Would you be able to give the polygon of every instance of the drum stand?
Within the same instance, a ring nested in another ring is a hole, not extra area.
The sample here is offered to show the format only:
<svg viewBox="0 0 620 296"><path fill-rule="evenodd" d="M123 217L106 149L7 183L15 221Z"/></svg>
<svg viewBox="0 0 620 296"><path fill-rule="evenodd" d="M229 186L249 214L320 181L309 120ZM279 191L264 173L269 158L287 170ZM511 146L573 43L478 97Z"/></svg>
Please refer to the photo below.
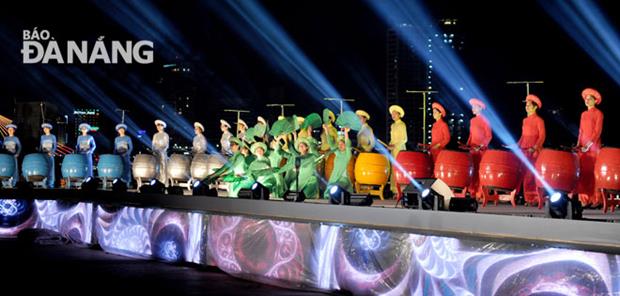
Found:
<svg viewBox="0 0 620 296"><path fill-rule="evenodd" d="M603 213L607 213L609 209L612 213L615 212L615 208L619 205L620 205L620 191L616 190L612 190L601 188L600 187L599 191L602 197L603 209Z"/></svg>

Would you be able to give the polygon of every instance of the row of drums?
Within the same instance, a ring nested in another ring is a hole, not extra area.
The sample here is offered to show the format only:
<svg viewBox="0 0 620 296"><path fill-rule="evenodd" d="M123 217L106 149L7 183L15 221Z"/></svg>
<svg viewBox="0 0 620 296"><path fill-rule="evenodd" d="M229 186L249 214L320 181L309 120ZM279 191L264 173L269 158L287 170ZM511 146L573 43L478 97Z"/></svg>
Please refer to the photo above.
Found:
<svg viewBox="0 0 620 296"><path fill-rule="evenodd" d="M191 178L201 180L225 163L225 159L218 155L199 154L191 158L185 155L174 154L170 158L167 168L168 177L173 181L187 181ZM22 163L22 175L29 181L42 181L49 173L50 169L47 156L42 153L33 153L25 156ZM62 178L74 180L84 179L88 172L88 165L85 156L80 154L69 154L64 156L61 166ZM156 177L159 170L159 164L154 156L149 154L137 154L134 159L132 167L133 174L136 179L149 180ZM97 164L98 177L112 180L121 177L123 172L123 163L120 156L111 154L102 154ZM0 179L7 179L13 176L16 169L14 156L6 154L0 154Z"/></svg>
<svg viewBox="0 0 620 296"><path fill-rule="evenodd" d="M350 161L347 172L354 184L385 186L389 178L390 170L393 170L398 184L410 184L410 178L418 179L434 177L440 179L453 189L465 188L472 182L473 166L470 154L462 151L442 150L434 164L427 153L412 151L401 151L396 159L401 168L390 168L390 164L386 156L376 153L361 153ZM480 186L497 189L514 190L519 185L524 169L518 159L512 152L501 150L487 150L482 157L479 170ZM571 192L575 188L579 174L579 160L575 153L550 149L543 149L539 155L535 164L536 171L548 185L556 190ZM168 178L173 181L201 180L224 164L226 160L219 155L197 154L192 158L186 155L172 154L168 162L167 169ZM620 191L620 148L605 147L601 149L596 161L595 168L596 188ZM46 154L34 153L25 156L22 165L22 175L30 181L40 181L48 175L49 169ZM137 154L134 159L132 171L135 179L149 180L157 176L159 166L156 158L149 154ZM123 164L119 155L105 154L100 156L97 166L98 176L102 178L113 179L121 177L123 170ZM87 171L86 159L80 154L65 155L61 168L63 178L83 178ZM15 168L15 162L12 155L0 154L0 178L9 178L13 176ZM334 157L332 153L327 159L325 169L325 178L329 179L333 166ZM536 187L543 187L539 179Z"/></svg>
<svg viewBox="0 0 620 296"><path fill-rule="evenodd" d="M428 153L413 151L403 151L399 153L396 159L400 167L391 168L386 156L376 153L360 153L356 159L352 157L348 167L348 173L353 183L371 185L384 186L388 180L391 169L395 175L396 182L401 185L409 184L411 179L436 178L440 179L455 191L455 195L459 197L458 191L463 192L471 184L474 172L472 158L468 152L448 150L443 150L438 156L434 164ZM501 191L511 191L517 189L521 182L523 174L526 170L515 154L509 151L501 150L486 150L482 156L479 168L480 187ZM577 154L565 151L549 149L543 149L535 162L534 167L542 179L554 190L569 193L575 189L580 174L579 161ZM620 191L620 148L605 147L601 149L595 164L595 177L597 190L602 189L614 191ZM325 174L328 180L333 167L333 155L327 158ZM536 179L537 188L544 188L541 180Z"/></svg>

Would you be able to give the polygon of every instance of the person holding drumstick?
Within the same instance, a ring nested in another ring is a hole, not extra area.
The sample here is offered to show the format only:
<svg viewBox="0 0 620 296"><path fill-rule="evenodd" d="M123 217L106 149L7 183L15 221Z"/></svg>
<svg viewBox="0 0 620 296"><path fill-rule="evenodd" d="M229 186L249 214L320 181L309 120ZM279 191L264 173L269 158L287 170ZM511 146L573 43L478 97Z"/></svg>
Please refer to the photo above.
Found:
<svg viewBox="0 0 620 296"><path fill-rule="evenodd" d="M543 119L537 114L537 110L542 107L542 101L535 95L531 94L526 97L525 109L527 113L527 117L523 119L522 130L522 135L518 142L518 146L523 152L529 161L534 164L539 153L542 149L546 135L545 124ZM523 187L524 199L529 205L537 199L535 177L529 170L525 170L523 177Z"/></svg>
<svg viewBox="0 0 620 296"><path fill-rule="evenodd" d="M472 107L472 113L476 116L470 120L470 134L466 145L469 147L472 158L473 166L473 174L471 183L468 190L472 197L480 198L479 181L479 173L478 175L480 160L481 162L482 155L487 148L492 139L492 130L486 118L481 112L487 107L482 101L476 98L473 98L468 101Z"/></svg>
<svg viewBox="0 0 620 296"><path fill-rule="evenodd" d="M405 113L403 108L397 105L393 105L389 107L389 112L394 122L390 128L390 142L387 148L391 151L392 160L395 161L400 151L406 150L407 136L407 131L406 124L400 119L404 117ZM398 195L398 191L396 181L396 177L394 173L392 173L390 179L390 189L394 196Z"/></svg>
<svg viewBox="0 0 620 296"><path fill-rule="evenodd" d="M595 207L599 205L601 201L598 194L595 193L594 182L594 168L595 162L601 147L601 137L603 125L603 114L596 106L602 102L602 95L596 90L591 88L587 88L582 91L582 97L587 108L581 115L578 140L576 149L578 150L580 162L580 174L576 191L579 195L579 198L584 205L590 204Z"/></svg>
<svg viewBox="0 0 620 296"><path fill-rule="evenodd" d="M433 117L436 120L432 127L431 132L431 138L430 151L434 163L439 154L449 143L451 138L449 128L447 124L443 119L446 115L446 111L442 105L436 102L432 103Z"/></svg>

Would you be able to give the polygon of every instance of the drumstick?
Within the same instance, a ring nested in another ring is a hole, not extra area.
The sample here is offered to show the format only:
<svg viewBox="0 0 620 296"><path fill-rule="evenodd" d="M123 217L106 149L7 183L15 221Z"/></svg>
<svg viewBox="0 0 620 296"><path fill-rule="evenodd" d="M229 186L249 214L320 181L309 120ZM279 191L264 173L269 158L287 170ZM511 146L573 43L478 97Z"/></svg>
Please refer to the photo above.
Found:
<svg viewBox="0 0 620 296"><path fill-rule="evenodd" d="M377 142L381 144L387 148L389 148L389 145L377 138L376 137Z"/></svg>

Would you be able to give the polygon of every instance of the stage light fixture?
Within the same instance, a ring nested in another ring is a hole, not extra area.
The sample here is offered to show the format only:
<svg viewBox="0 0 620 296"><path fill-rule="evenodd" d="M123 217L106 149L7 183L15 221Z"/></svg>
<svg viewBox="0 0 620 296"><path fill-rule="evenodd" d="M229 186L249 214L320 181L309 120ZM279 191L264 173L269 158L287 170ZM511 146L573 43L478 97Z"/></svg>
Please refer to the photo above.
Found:
<svg viewBox="0 0 620 296"><path fill-rule="evenodd" d="M127 191L128 187L126 183L120 179L118 178L117 178L112 181L112 191L116 193L123 193Z"/></svg>
<svg viewBox="0 0 620 296"><path fill-rule="evenodd" d="M218 192L216 188L211 188L208 183L201 181L198 180L193 183L192 188L192 195L195 196L207 196L216 197L218 196Z"/></svg>
<svg viewBox="0 0 620 296"><path fill-rule="evenodd" d="M149 183L142 185L139 189L140 193L151 194L165 194L165 186L163 183L156 179L152 179Z"/></svg>
<svg viewBox="0 0 620 296"><path fill-rule="evenodd" d="M580 202L577 198L573 197L571 198L567 193L556 191L550 195L548 200L545 204L545 212L547 217L561 219L582 219L582 207Z"/></svg>
<svg viewBox="0 0 620 296"><path fill-rule="evenodd" d="M95 177L88 177L84 179L80 187L82 191L94 192L95 191L99 188L100 183L100 179Z"/></svg>
<svg viewBox="0 0 620 296"><path fill-rule="evenodd" d="M256 199L269 200L269 197L270 193L269 189L260 183L259 182L255 182L251 187L252 197L252 199Z"/></svg>
<svg viewBox="0 0 620 296"><path fill-rule="evenodd" d="M403 191L402 206L405 208L411 208L427 210L446 210L445 206L447 199L454 199L452 192L448 185L439 179L433 178L423 178L419 179L416 179L417 187L413 184L408 184Z"/></svg>
<svg viewBox="0 0 620 296"><path fill-rule="evenodd" d="M332 185L329 189L330 203L335 204L345 205L362 206L370 206L373 202L373 197L369 194L359 194L351 193L346 190L340 186L336 185Z"/></svg>

